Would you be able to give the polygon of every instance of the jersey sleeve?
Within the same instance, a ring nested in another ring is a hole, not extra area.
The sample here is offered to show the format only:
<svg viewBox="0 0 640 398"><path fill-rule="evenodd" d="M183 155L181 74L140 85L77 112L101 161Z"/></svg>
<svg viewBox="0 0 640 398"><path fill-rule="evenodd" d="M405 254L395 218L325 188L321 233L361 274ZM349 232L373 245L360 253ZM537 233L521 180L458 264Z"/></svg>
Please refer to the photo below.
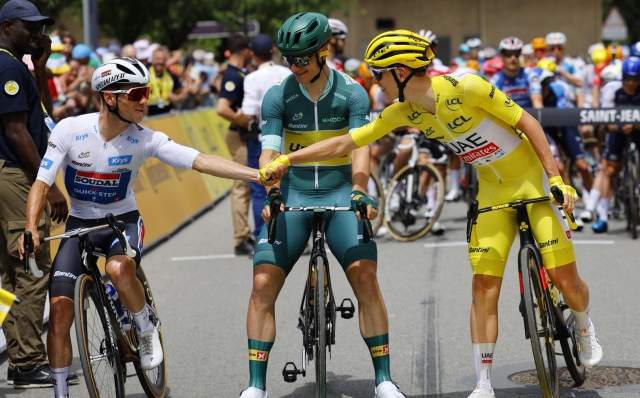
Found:
<svg viewBox="0 0 640 398"><path fill-rule="evenodd" d="M515 126L519 120L524 110L505 94L494 86L480 77L475 75L468 75L463 81L463 87L465 99L467 104L481 108L500 119L511 126Z"/></svg>
<svg viewBox="0 0 640 398"><path fill-rule="evenodd" d="M27 89L25 82L23 84L23 76L22 72L26 72L26 70L22 71L16 67L16 66L11 65L7 67L4 67L2 71L0 71L0 83L2 88L0 92L0 115L17 112L29 111Z"/></svg>
<svg viewBox="0 0 640 398"><path fill-rule="evenodd" d="M68 131L67 122L64 120L57 124L51 134L46 153L41 161L41 162L36 179L42 181L50 186L54 183L56 177L62 165L64 159L71 147L71 136Z"/></svg>
<svg viewBox="0 0 640 398"><path fill-rule="evenodd" d="M261 112L262 121L262 149L268 149L281 152L284 113L285 111L284 102L281 91L277 89L280 86L274 86L267 91L263 100Z"/></svg>
<svg viewBox="0 0 640 398"><path fill-rule="evenodd" d="M243 114L251 116L257 116L260 112L261 101L260 94L260 86L255 80L255 76L253 73L248 75L245 79L244 90L244 95L242 104L241 108Z"/></svg>
<svg viewBox="0 0 640 398"><path fill-rule="evenodd" d="M361 86L357 86L352 92L349 98L348 104L349 114L349 127L350 131L366 125L369 121L370 105L370 101L366 91Z"/></svg>
<svg viewBox="0 0 640 398"><path fill-rule="evenodd" d="M162 132L152 132L149 139L145 141L145 153L149 154L149 157L154 157L171 166L184 169L192 169L193 163L196 157L200 152L192 148L178 144Z"/></svg>
<svg viewBox="0 0 640 398"><path fill-rule="evenodd" d="M353 141L360 147L367 145L381 138L395 128L406 125L401 112L401 106L406 103L396 103L384 109L377 119L351 132Z"/></svg>

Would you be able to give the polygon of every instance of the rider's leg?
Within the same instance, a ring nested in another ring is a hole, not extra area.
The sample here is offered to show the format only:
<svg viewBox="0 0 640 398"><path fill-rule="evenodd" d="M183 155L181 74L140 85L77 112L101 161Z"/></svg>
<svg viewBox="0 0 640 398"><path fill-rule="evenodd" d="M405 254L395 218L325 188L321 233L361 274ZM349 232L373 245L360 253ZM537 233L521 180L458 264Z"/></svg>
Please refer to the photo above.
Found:
<svg viewBox="0 0 640 398"><path fill-rule="evenodd" d="M600 174L602 173L600 188L601 188L601 197L597 204L597 208L598 216L600 221L606 223L608 222L608 213L611 197L613 193L612 186L614 178L621 168L621 162L614 162L606 159L602 159Z"/></svg>
<svg viewBox="0 0 640 398"><path fill-rule="evenodd" d="M370 260L360 260L352 263L346 270L347 279L352 287L358 303L359 323L361 333L370 351L374 365L376 386L385 381L391 381L389 355L388 318L385 304L377 281L377 263Z"/></svg>
<svg viewBox="0 0 640 398"><path fill-rule="evenodd" d="M68 396L69 393L67 379L73 359L70 331L74 318L73 299L62 296L50 297L50 309L47 340L47 352L52 370L52 377L57 376L60 381L54 385L54 397L60 397Z"/></svg>
<svg viewBox="0 0 640 398"><path fill-rule="evenodd" d="M254 387L262 391L266 391L266 373L269 353L273 345L276 336L275 315L275 304L280 291L284 284L286 275L283 269L270 264L263 264L253 267L253 285L249 302L246 325L249 349L250 377L249 387Z"/></svg>
<svg viewBox="0 0 640 398"><path fill-rule="evenodd" d="M582 188L588 192L592 189L593 185L593 176L591 172L587 161L583 158L573 161L576 167L582 178L583 183L583 187L574 187L578 189Z"/></svg>
<svg viewBox="0 0 640 398"><path fill-rule="evenodd" d="M456 200L458 196L460 196L461 189L460 188L460 174L461 164L459 156L452 155L450 158L450 162L449 166L451 175L450 190L445 197L445 200L450 201Z"/></svg>
<svg viewBox="0 0 640 398"><path fill-rule="evenodd" d="M111 282L117 290L119 299L124 306L128 310L132 313L138 330L144 332L150 328L150 324L143 286L136 276L136 264L134 259L124 255L116 255L108 258L105 270L108 277Z"/></svg>
<svg viewBox="0 0 640 398"><path fill-rule="evenodd" d="M410 137L400 139L398 146L398 151L396 156L393 162L394 166L394 173L399 172L402 168L408 164L408 161L411 156L412 152L412 147L406 148L402 148L405 146L410 146L415 141Z"/></svg>
<svg viewBox="0 0 640 398"><path fill-rule="evenodd" d="M371 144L370 146L369 144L370 156L370 164L372 169L377 173L379 172L379 165L381 153L380 149L381 149L379 144Z"/></svg>

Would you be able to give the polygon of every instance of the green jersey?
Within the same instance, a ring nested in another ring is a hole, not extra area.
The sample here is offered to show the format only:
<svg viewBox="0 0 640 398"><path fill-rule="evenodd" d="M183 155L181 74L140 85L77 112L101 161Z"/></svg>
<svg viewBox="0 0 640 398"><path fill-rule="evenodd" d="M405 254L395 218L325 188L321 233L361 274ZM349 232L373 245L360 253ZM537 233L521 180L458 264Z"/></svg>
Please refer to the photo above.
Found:
<svg viewBox="0 0 640 398"><path fill-rule="evenodd" d="M312 101L305 87L297 82L294 75L289 76L269 89L262 102L262 123L263 149L269 149L285 154L289 154L317 142L336 136L348 134L353 130L363 126L369 122L370 101L367 93L362 86L346 74L331 69L328 83L320 99L316 102ZM282 184L299 190L314 189L334 189L347 183L351 185L351 154L339 158L318 162L310 162L292 166L282 180Z"/></svg>

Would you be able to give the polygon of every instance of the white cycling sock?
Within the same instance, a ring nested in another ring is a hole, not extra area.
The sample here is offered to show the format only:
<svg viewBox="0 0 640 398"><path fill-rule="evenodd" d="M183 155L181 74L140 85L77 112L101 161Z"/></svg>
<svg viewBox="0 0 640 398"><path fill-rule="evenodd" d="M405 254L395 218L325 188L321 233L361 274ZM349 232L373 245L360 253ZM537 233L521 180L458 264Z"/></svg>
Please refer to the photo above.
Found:
<svg viewBox="0 0 640 398"><path fill-rule="evenodd" d="M587 333L588 329L591 325L591 321L589 315L589 310L587 307L587 310L583 312L572 311L575 317L576 322L575 323L575 329L579 331L582 331L583 335Z"/></svg>
<svg viewBox="0 0 640 398"><path fill-rule="evenodd" d="M600 191L596 189L593 189L589 192L588 199L589 200L585 199L585 210L587 210L591 212L595 211L596 207L601 195Z"/></svg>
<svg viewBox="0 0 640 398"><path fill-rule="evenodd" d="M479 387L490 391L492 389L491 384L491 373L493 354L495 343L482 343L480 344L473 344L477 378L477 387Z"/></svg>
<svg viewBox="0 0 640 398"><path fill-rule="evenodd" d="M427 204L427 208L431 209L432 208L436 207L435 192L434 186L430 186L427 190L426 194Z"/></svg>
<svg viewBox="0 0 640 398"><path fill-rule="evenodd" d="M460 191L460 186L459 182L460 170L451 170L450 173L451 179L450 184L451 190L455 190Z"/></svg>
<svg viewBox="0 0 640 398"><path fill-rule="evenodd" d="M598 201L597 207L598 215L600 220L602 220L606 222L608 221L608 214L610 199L606 199L602 198Z"/></svg>
<svg viewBox="0 0 640 398"><path fill-rule="evenodd" d="M69 377L70 367L66 367L64 368L51 368L51 374L53 385L55 398L69 398L68 375Z"/></svg>
<svg viewBox="0 0 640 398"><path fill-rule="evenodd" d="M588 191L585 187L582 187L581 191L582 195L582 199L585 204L586 204L589 199L590 195L589 189Z"/></svg>
<svg viewBox="0 0 640 398"><path fill-rule="evenodd" d="M150 330L153 326L150 321L148 309L146 304L143 309L138 313L132 313L137 328L139 332L144 332Z"/></svg>

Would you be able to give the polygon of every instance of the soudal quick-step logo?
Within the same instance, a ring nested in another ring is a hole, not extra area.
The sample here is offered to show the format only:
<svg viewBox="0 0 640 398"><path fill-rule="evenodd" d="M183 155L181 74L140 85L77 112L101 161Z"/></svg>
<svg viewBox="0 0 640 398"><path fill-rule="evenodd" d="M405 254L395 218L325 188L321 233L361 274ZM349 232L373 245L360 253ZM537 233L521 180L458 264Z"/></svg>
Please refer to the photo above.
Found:
<svg viewBox="0 0 640 398"><path fill-rule="evenodd" d="M95 173L78 171L75 177L74 182L79 184L83 184L98 187L118 187L120 180L120 174L111 174Z"/></svg>
<svg viewBox="0 0 640 398"><path fill-rule="evenodd" d="M374 357L389 355L389 346L390 345L387 344L383 345L370 348L371 356Z"/></svg>
<svg viewBox="0 0 640 398"><path fill-rule="evenodd" d="M112 157L108 158L108 165L111 166L118 166L130 164L132 159L132 155L124 155L126 156L122 156Z"/></svg>

